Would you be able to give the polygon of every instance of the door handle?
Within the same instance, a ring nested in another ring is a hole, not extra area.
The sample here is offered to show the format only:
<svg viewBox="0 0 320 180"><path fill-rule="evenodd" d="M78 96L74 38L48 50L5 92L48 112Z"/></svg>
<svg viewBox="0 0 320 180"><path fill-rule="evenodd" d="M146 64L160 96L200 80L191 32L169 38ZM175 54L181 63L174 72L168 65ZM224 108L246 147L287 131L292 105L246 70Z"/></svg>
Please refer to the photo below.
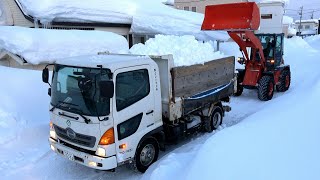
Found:
<svg viewBox="0 0 320 180"><path fill-rule="evenodd" d="M148 112L145 114L147 115L151 114L155 111L152 110Z"/></svg>

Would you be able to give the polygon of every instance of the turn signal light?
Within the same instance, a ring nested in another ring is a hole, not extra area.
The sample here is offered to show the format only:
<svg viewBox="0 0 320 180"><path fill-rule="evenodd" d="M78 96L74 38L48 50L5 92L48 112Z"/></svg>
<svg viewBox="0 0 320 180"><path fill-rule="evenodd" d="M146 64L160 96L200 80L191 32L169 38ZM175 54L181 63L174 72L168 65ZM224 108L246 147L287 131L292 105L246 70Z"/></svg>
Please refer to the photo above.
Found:
<svg viewBox="0 0 320 180"><path fill-rule="evenodd" d="M111 128L110 129L106 131L103 135L100 140L99 145L106 145L113 144L115 142L114 135L114 130L115 129Z"/></svg>
<svg viewBox="0 0 320 180"><path fill-rule="evenodd" d="M275 63L275 60L270 60L270 63L273 64Z"/></svg>

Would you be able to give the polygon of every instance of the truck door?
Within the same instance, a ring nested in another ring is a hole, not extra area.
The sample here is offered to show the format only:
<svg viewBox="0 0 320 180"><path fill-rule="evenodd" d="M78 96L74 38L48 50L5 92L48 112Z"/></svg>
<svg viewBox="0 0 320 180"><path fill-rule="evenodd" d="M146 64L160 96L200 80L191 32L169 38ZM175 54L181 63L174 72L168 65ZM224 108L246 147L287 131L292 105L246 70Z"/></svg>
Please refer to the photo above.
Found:
<svg viewBox="0 0 320 180"><path fill-rule="evenodd" d="M154 90L154 80L153 75L150 70L150 66L147 65L139 66L119 69L114 72L115 86L115 96L113 104L114 125L116 148L118 162L122 162L130 159L134 157L136 148L141 138L151 129L154 122L154 109L155 105Z"/></svg>

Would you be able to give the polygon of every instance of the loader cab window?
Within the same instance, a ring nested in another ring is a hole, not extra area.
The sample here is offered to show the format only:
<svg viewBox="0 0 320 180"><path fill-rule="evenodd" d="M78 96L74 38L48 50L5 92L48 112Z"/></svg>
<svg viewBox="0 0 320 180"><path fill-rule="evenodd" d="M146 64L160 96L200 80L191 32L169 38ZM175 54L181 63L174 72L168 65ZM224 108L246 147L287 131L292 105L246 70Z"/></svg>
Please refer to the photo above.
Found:
<svg viewBox="0 0 320 180"><path fill-rule="evenodd" d="M146 69L142 69L140 70L131 71L129 72L119 73L116 78L116 107L117 111L120 111L126 108L142 99L148 95L150 91L150 87L148 70Z"/></svg>
<svg viewBox="0 0 320 180"><path fill-rule="evenodd" d="M274 54L274 48L276 43L274 37L272 36L260 36L260 39L263 47L264 57L265 55L266 59L273 58Z"/></svg>

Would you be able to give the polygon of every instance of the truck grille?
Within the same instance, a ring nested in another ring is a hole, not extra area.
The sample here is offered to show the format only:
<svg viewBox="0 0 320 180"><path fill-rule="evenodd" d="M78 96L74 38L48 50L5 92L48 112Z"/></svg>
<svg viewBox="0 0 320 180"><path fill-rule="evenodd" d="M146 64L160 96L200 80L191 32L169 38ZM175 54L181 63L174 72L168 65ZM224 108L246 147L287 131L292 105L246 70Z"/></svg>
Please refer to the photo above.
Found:
<svg viewBox="0 0 320 180"><path fill-rule="evenodd" d="M54 125L54 128L58 136L63 139L76 144L87 147L93 148L95 144L96 140L97 139L93 136L89 136L73 132L75 133L75 136L73 137L68 136L67 130L69 129L64 129L58 126Z"/></svg>

